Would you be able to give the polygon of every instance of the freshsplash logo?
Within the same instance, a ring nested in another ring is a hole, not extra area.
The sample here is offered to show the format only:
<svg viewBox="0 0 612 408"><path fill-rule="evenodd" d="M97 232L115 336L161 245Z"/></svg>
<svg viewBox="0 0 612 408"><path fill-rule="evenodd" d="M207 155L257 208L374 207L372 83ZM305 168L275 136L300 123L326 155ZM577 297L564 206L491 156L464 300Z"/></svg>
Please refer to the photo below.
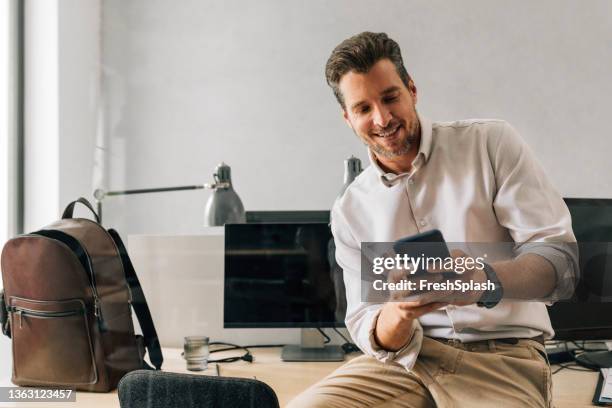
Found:
<svg viewBox="0 0 612 408"><path fill-rule="evenodd" d="M426 279L421 279L417 281L403 279L397 282L386 282L382 280L375 280L372 284L373 289L377 291L427 292L436 291L458 291L464 293L474 291L491 290L495 290L495 284L487 279L485 282L476 282L472 280L464 281L459 279L451 280L445 280L441 282L433 282Z"/></svg>

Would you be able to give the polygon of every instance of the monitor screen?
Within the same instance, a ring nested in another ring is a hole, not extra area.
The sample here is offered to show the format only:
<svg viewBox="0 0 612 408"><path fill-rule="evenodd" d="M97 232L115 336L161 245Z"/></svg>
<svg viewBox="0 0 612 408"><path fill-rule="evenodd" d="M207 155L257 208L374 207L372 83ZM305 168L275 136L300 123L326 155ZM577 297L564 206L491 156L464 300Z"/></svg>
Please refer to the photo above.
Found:
<svg viewBox="0 0 612 408"><path fill-rule="evenodd" d="M225 226L224 328L343 327L346 308L346 300L342 272L335 262L333 240L328 223L276 223L230 224Z"/></svg>
<svg viewBox="0 0 612 408"><path fill-rule="evenodd" d="M573 300L558 302L548 309L552 324L556 334L555 338L561 340L599 340L612 338L612 247L612 199L593 199L567 198L565 201L571 213L573 230L578 242L581 278L578 285Z"/></svg>

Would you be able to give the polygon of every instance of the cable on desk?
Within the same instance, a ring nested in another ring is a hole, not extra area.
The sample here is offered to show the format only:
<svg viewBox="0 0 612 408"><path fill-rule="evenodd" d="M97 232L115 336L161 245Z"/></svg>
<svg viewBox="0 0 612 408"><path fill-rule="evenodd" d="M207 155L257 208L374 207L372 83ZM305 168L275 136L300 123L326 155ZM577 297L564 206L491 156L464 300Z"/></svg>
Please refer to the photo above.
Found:
<svg viewBox="0 0 612 408"><path fill-rule="evenodd" d="M254 358L250 351L251 348L268 348L283 347L285 344L277 344L251 345L243 346L231 343L221 342L212 342L208 345L213 346L227 346L225 347L215 348L211 348L210 351L211 354L217 352L239 350L243 350L246 352L240 356L236 356L228 357L217 359L211 359L207 362L214 363L229 363L243 360L241 361L253 362Z"/></svg>
<svg viewBox="0 0 612 408"><path fill-rule="evenodd" d="M230 347L218 348L210 351L211 353L216 352L229 351L241 349L262 348L271 348L284 347L286 344L275 344L253 345L247 345L243 346L237 345L232 345L228 343L217 342L213 342L209 345L227 345Z"/></svg>
<svg viewBox="0 0 612 408"><path fill-rule="evenodd" d="M331 328L347 343L353 343L347 339L336 327Z"/></svg>
<svg viewBox="0 0 612 408"><path fill-rule="evenodd" d="M331 338L319 327L316 328L325 339L324 344L327 344L331 342Z"/></svg>
<svg viewBox="0 0 612 408"><path fill-rule="evenodd" d="M598 341L587 344L586 341L582 340L580 345L575 341L571 341L569 342L575 346L577 350L588 352L589 351L608 351L608 349L605 345ZM596 346L594 347L588 347L589 344Z"/></svg>
<svg viewBox="0 0 612 408"><path fill-rule="evenodd" d="M248 348L238 345L230 343L220 342L212 342L208 345L212 346L216 346L220 345L223 346L230 346L225 348L215 349L211 349L210 352L211 354L217 352L229 350L244 350L245 352L242 356L238 356L228 357L217 359L209 359L208 362L211 363L229 363L239 361L241 360L249 362L253 362L253 357Z"/></svg>
<svg viewBox="0 0 612 408"><path fill-rule="evenodd" d="M574 341L564 341L562 343L566 353L570 354L574 359L577 355L576 350L583 352L596 350L598 349L587 349L585 346L585 342L583 341L581 347ZM550 373L553 375L565 369L576 371L591 372L599 370L593 369L580 365L575 362L570 363L560 363L558 368ZM570 350L567 343L572 343L578 349L574 350Z"/></svg>
<svg viewBox="0 0 612 408"><path fill-rule="evenodd" d="M229 363L239 361L253 362L254 358L250 351L253 348L273 348L286 346L283 344L269 344L249 345L243 346L231 343L223 342L210 342L209 346L211 346L210 353L238 350L245 350L244 354L240 356L235 356L216 359L211 359L207 362L214 363ZM360 351L356 345L348 340L340 331L333 327L333 330L346 342L340 346L346 354L357 351ZM316 328L325 339L324 344L327 344L331 342L331 338L320 328ZM221 347L214 347L216 346L223 346Z"/></svg>
<svg viewBox="0 0 612 408"><path fill-rule="evenodd" d="M357 345L350 341L335 327L332 328L345 342L341 347L345 353L346 354L348 354L352 352L359 352L360 350L357 346Z"/></svg>
<svg viewBox="0 0 612 408"><path fill-rule="evenodd" d="M591 370L574 363L567 364L563 363L564 364L559 364L559 366L555 371L551 372L551 376L565 369L575 371L592 372L598 370Z"/></svg>

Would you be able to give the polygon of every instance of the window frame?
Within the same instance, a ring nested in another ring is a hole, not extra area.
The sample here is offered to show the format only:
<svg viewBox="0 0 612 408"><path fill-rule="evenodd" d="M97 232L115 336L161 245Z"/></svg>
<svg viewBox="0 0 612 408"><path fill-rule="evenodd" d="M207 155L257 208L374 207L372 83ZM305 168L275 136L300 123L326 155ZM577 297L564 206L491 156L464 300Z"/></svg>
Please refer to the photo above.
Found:
<svg viewBox="0 0 612 408"><path fill-rule="evenodd" d="M0 242L4 243L9 238L23 232L24 222L24 60L24 15L25 1L17 0L9 0L4 3L3 13L6 24L2 24L5 28L0 36L3 43L2 49L5 54L1 60L5 65L2 70L2 87L7 91L2 93L5 98L2 105L2 116L7 115L4 124L1 150L3 167L0 172L2 189L2 197L0 229Z"/></svg>

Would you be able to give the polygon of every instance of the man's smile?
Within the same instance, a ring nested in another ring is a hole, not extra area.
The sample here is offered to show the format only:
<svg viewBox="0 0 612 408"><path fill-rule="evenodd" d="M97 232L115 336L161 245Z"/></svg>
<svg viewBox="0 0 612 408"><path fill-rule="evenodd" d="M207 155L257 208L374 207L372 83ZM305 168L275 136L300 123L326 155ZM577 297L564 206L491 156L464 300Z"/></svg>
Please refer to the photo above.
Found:
<svg viewBox="0 0 612 408"><path fill-rule="evenodd" d="M398 123L384 131L373 132L374 136L381 138L392 138L396 137L399 133L399 130L402 126Z"/></svg>

